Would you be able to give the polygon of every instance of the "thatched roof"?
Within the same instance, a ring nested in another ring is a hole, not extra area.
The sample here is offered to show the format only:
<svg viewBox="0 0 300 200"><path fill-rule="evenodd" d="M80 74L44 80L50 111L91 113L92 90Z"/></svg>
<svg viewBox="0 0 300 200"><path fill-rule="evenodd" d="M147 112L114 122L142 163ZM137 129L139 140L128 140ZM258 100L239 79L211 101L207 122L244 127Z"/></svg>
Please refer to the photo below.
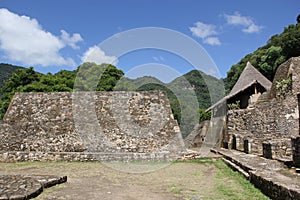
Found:
<svg viewBox="0 0 300 200"><path fill-rule="evenodd" d="M250 62L247 62L247 64L243 71L238 80L234 86L229 94L219 101L213 105L209 108L206 110L210 110L219 104L235 96L239 93L247 89L253 85L253 84L258 83L267 90L271 89L272 83L265 77L254 67L252 65Z"/></svg>
<svg viewBox="0 0 300 200"><path fill-rule="evenodd" d="M228 99L245 90L251 86L255 83L259 83L262 86L267 90L271 89L272 83L264 76L254 67L252 65L250 62L247 62L247 64L245 68L240 76L238 80L227 97L228 97Z"/></svg>

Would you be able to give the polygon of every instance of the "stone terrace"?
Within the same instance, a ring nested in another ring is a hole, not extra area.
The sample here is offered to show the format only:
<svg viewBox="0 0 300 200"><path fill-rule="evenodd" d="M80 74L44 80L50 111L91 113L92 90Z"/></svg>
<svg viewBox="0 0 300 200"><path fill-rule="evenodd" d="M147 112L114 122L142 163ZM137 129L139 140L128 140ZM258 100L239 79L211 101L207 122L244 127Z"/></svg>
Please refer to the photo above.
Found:
<svg viewBox="0 0 300 200"><path fill-rule="evenodd" d="M0 128L0 161L47 160L82 160L101 160L105 159L112 160L118 154L121 160L123 153L129 160L142 159L146 159L167 158L164 154L168 155L183 150L183 144L178 124L174 119L167 96L163 92L155 91L150 92L78 92L70 93L66 92L52 93L19 93L14 96ZM92 156L94 152L96 156Z"/></svg>
<svg viewBox="0 0 300 200"><path fill-rule="evenodd" d="M247 154L239 151L223 149L214 149L211 151L221 154L224 158L226 163L234 169L239 171L245 175L250 181L253 184L258 188L266 195L273 199L282 199L289 200L300 199L300 177L295 171L295 169L290 169L286 167L283 163L273 160L268 159L252 154Z"/></svg>

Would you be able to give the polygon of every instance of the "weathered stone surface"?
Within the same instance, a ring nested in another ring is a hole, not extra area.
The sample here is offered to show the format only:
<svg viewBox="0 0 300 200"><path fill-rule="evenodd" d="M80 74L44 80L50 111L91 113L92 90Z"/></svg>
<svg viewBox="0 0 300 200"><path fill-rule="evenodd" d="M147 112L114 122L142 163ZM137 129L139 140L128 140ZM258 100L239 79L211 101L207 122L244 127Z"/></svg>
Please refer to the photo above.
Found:
<svg viewBox="0 0 300 200"><path fill-rule="evenodd" d="M273 199L290 199L288 200L300 199L300 176L297 175L294 170L289 169L282 163L275 160L266 159L256 155L250 154L246 154L242 152L238 151L223 149L213 149L213 151L220 154L228 160L241 168L249 174L249 180L266 195Z"/></svg>
<svg viewBox="0 0 300 200"><path fill-rule="evenodd" d="M154 161L172 161L177 159L181 155L177 154L173 155L168 152L146 153L134 153L130 152L126 153L112 153L90 152L16 152L4 152L0 153L0 162L12 162L35 161L65 161L70 162L74 161L79 162L95 162L99 161L101 162L118 161L122 162L141 161L153 162Z"/></svg>
<svg viewBox="0 0 300 200"><path fill-rule="evenodd" d="M300 57L292 58L280 66L277 71L270 91L262 96L252 109L228 110L228 117L227 126L229 135L235 135L238 142L243 144L247 138L251 138L251 152L254 153L263 154L262 146L263 142L272 142L273 157L291 157L291 147L290 138L299 135L299 121L298 98L297 96L300 91L299 87L300 79ZM279 92L276 84L284 79L288 79L289 78L293 79L289 90L287 90L284 95ZM228 144L233 141L228 140L229 136L225 137L225 139ZM235 148L240 150L238 144Z"/></svg>
<svg viewBox="0 0 300 200"><path fill-rule="evenodd" d="M207 134L208 128L209 130L209 125L210 121L207 120L202 122L201 123L196 125L191 133L186 137L184 141L185 145L186 148L190 148L201 147Z"/></svg>
<svg viewBox="0 0 300 200"><path fill-rule="evenodd" d="M67 181L67 177L65 176L60 177L56 176L46 175L0 175L0 199L3 200L24 200L36 197L37 196L43 191L43 188L46 188L54 186L54 185L63 183Z"/></svg>
<svg viewBox="0 0 300 200"><path fill-rule="evenodd" d="M292 155L292 148L291 139L289 138L280 138L278 139L271 139L267 141L264 141L262 145L263 149L263 155L265 158L274 159L282 159L280 158L286 159L290 159Z"/></svg>
<svg viewBox="0 0 300 200"><path fill-rule="evenodd" d="M165 93L157 91L150 92L78 92L70 93L66 92L52 93L20 93L15 95L4 118L4 123L0 124L0 151L2 154L1 158L6 161L10 159L15 160L63 160L60 153L65 152L91 152L87 155L83 153L65 155L66 159L84 160L85 156L90 157L86 160L93 159L91 155L99 155L96 153L103 153L100 160L104 158L112 159L111 153L125 155L125 159L129 160L137 153L142 153L145 155L159 155L160 152L167 153L176 153L183 149L183 143L177 122L174 118L170 106L169 101ZM20 159L18 155L22 155Z"/></svg>

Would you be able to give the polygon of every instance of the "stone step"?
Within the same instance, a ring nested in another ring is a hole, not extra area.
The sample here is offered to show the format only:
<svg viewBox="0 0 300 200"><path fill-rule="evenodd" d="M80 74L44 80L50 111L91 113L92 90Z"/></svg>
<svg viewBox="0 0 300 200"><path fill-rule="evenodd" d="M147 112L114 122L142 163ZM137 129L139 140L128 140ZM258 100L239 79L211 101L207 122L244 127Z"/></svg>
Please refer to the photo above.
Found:
<svg viewBox="0 0 300 200"><path fill-rule="evenodd" d="M248 173L240 167L232 162L226 159L227 158L222 158L222 159L227 166L228 166L235 171L237 171L243 175L248 181L249 179L249 173Z"/></svg>

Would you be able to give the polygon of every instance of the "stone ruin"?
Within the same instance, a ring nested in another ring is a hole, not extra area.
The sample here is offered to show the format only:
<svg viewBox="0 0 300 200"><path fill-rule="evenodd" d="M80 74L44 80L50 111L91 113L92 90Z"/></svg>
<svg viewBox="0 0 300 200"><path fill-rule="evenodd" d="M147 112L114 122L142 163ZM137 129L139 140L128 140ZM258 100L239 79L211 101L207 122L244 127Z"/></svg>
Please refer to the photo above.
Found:
<svg viewBox="0 0 300 200"><path fill-rule="evenodd" d="M202 146L205 141L206 136L209 129L210 121L208 120L206 120L202 122L201 123L196 125L190 134L184 139L185 147L188 148L198 148Z"/></svg>
<svg viewBox="0 0 300 200"><path fill-rule="evenodd" d="M169 160L176 156L182 151L184 146L178 124L174 118L170 106L169 101L165 93L158 91L153 91L149 92L77 92L71 93L67 92L39 93L19 93L14 96L0 126L0 161L25 161L29 160L44 161L120 161L143 160Z"/></svg>
<svg viewBox="0 0 300 200"><path fill-rule="evenodd" d="M267 158L285 161L293 160L295 166L300 168L300 150L299 127L300 83L300 57L296 57L290 59L281 65L277 70L271 89L261 95L255 105L250 108L229 110L227 114L227 120L226 122L227 128L226 132L223 136L223 146L230 149L234 149L250 153L261 155Z"/></svg>

